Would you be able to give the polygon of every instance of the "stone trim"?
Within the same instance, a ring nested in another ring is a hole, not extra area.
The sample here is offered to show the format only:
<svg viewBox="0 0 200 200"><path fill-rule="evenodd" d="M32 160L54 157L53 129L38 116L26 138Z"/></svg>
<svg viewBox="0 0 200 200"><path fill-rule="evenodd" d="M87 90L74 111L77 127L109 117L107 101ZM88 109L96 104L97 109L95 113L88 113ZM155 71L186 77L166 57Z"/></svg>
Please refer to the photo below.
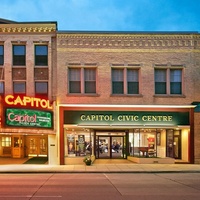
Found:
<svg viewBox="0 0 200 200"><path fill-rule="evenodd" d="M12 33L43 33L55 33L56 31L56 25L54 24L0 24L0 34L3 33L7 33L5 34Z"/></svg>
<svg viewBox="0 0 200 200"><path fill-rule="evenodd" d="M200 49L200 34L187 34L173 35L175 34L168 35L160 34L150 35L122 34L92 34L94 33L88 34L80 34L76 33L72 34L61 34L57 34L58 43L58 47L62 47L83 48L121 48L123 49L141 48L147 49L151 48L158 49L162 48L163 49L167 48L196 49Z"/></svg>

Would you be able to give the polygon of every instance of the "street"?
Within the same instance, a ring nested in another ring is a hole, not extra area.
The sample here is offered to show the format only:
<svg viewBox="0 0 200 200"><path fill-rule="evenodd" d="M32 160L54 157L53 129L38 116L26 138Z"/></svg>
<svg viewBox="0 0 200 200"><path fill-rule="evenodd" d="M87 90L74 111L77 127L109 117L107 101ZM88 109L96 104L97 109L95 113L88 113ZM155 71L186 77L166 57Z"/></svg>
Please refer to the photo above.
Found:
<svg viewBox="0 0 200 200"><path fill-rule="evenodd" d="M129 200L133 199L138 200L198 200L200 197L200 173L134 173L71 173L33 173L27 174L23 173L21 174L10 173L6 174L0 174L0 199L9 200L26 200L31 199L35 200L39 199L46 200L60 200L64 199L71 200Z"/></svg>

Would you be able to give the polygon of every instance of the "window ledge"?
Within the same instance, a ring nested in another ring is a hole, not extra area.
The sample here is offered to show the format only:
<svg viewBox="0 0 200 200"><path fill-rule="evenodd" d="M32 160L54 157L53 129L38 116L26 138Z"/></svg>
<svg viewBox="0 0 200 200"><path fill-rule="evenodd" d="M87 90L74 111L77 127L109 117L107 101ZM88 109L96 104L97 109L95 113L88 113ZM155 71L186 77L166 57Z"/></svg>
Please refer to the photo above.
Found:
<svg viewBox="0 0 200 200"><path fill-rule="evenodd" d="M86 94L84 93L85 94L80 93L82 94L76 93L78 94L72 94L68 93L67 95L66 93L66 96L75 97L98 97L101 95L97 94Z"/></svg>
<svg viewBox="0 0 200 200"><path fill-rule="evenodd" d="M46 65L34 65L35 68L48 68L50 66Z"/></svg>
<svg viewBox="0 0 200 200"><path fill-rule="evenodd" d="M156 94L158 95L154 95L154 97L163 98L186 98L186 96L184 95L164 95L160 94L162 95Z"/></svg>
<svg viewBox="0 0 200 200"><path fill-rule="evenodd" d="M26 68L26 65L12 65L12 68Z"/></svg>
<svg viewBox="0 0 200 200"><path fill-rule="evenodd" d="M110 97L139 97L140 98L144 96L140 94L139 94L111 94Z"/></svg>

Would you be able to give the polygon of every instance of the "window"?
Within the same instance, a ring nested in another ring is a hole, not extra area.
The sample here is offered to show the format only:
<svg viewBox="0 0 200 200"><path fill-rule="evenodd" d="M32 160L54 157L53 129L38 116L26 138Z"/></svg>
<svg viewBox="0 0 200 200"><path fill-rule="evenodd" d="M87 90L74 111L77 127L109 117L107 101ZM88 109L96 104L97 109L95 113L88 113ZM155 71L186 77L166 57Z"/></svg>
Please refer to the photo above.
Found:
<svg viewBox="0 0 200 200"><path fill-rule="evenodd" d="M36 96L43 96L47 97L48 95L48 83L46 82L35 82L35 92Z"/></svg>
<svg viewBox="0 0 200 200"><path fill-rule="evenodd" d="M154 73L155 79L155 94L163 94L178 95L182 94L182 69L174 69L168 68L170 69L155 69L155 75Z"/></svg>
<svg viewBox="0 0 200 200"><path fill-rule="evenodd" d="M0 65L3 65L4 63L4 49L3 45L0 45Z"/></svg>
<svg viewBox="0 0 200 200"><path fill-rule="evenodd" d="M26 94L26 83L24 82L13 82L13 93L16 94Z"/></svg>
<svg viewBox="0 0 200 200"><path fill-rule="evenodd" d="M156 134L157 136L158 131L161 131L158 129L133 129L133 133L129 133L129 152L131 156L140 157L156 157L157 155L158 146L157 139ZM162 155L162 157L165 157L165 151Z"/></svg>
<svg viewBox="0 0 200 200"><path fill-rule="evenodd" d="M91 136L89 132L82 130L84 131L80 132L79 131L75 129L75 132L70 131L66 130L63 132L65 132L64 136L65 150L65 156L68 157L83 157L87 155L90 155L92 150Z"/></svg>
<svg viewBox="0 0 200 200"><path fill-rule="evenodd" d="M125 70L121 69L112 69L112 93L115 94L124 94L124 78L123 71Z"/></svg>
<svg viewBox="0 0 200 200"><path fill-rule="evenodd" d="M91 94L95 94L96 92L96 68L69 68L69 93L80 93Z"/></svg>
<svg viewBox="0 0 200 200"><path fill-rule="evenodd" d="M173 94L181 94L182 92L182 70L178 69L171 69L170 72L170 93Z"/></svg>
<svg viewBox="0 0 200 200"><path fill-rule="evenodd" d="M25 66L26 64L26 49L25 45L13 45L13 65L16 66L16 65Z"/></svg>
<svg viewBox="0 0 200 200"><path fill-rule="evenodd" d="M128 94L139 94L139 83L138 70L136 69L127 69L127 82L128 90Z"/></svg>
<svg viewBox="0 0 200 200"><path fill-rule="evenodd" d="M85 87L85 93L96 93L96 70L94 69L84 69L84 73Z"/></svg>
<svg viewBox="0 0 200 200"><path fill-rule="evenodd" d="M47 66L48 64L48 46L46 45L35 45L35 66Z"/></svg>
<svg viewBox="0 0 200 200"><path fill-rule="evenodd" d="M4 82L0 82L0 94L4 94Z"/></svg>
<svg viewBox="0 0 200 200"><path fill-rule="evenodd" d="M72 68L74 69L69 69L69 93L81 93L81 69L79 68L74 68L76 69Z"/></svg>
<svg viewBox="0 0 200 200"><path fill-rule="evenodd" d="M11 147L11 137L2 137L1 144L2 147Z"/></svg>
<svg viewBox="0 0 200 200"><path fill-rule="evenodd" d="M139 69L128 69L130 68L117 69L113 68L112 71L112 93L115 94L139 94Z"/></svg>
<svg viewBox="0 0 200 200"><path fill-rule="evenodd" d="M155 72L155 94L166 94L167 89L166 86L167 86L166 81L166 70L164 69L156 69Z"/></svg>

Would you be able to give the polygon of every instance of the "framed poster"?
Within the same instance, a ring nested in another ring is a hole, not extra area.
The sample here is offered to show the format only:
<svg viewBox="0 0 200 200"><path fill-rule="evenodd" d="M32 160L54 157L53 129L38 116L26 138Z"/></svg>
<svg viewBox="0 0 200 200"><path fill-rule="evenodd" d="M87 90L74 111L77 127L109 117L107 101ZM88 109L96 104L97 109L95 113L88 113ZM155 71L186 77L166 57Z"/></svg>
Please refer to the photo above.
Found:
<svg viewBox="0 0 200 200"><path fill-rule="evenodd" d="M161 132L157 133L157 146L160 146L161 144L161 133L159 133Z"/></svg>

